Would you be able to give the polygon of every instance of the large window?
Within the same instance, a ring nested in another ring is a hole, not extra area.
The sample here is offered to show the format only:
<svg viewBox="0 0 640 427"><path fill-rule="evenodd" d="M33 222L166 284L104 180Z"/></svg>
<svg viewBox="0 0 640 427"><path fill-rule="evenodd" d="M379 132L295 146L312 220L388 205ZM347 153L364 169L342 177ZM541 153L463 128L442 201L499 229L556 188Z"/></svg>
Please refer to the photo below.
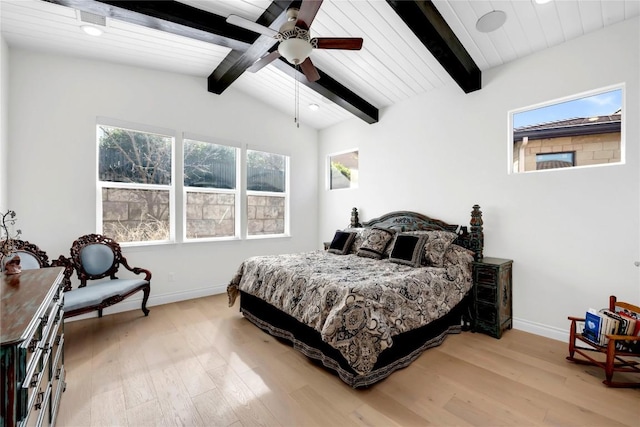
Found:
<svg viewBox="0 0 640 427"><path fill-rule="evenodd" d="M172 207L172 155L174 138L171 136L103 125L98 125L98 181L101 199L101 220L98 231L120 242L171 241L173 234L171 217Z"/></svg>
<svg viewBox="0 0 640 427"><path fill-rule="evenodd" d="M184 139L184 168L185 236L186 240L211 238L234 237L239 234L239 227L237 217L239 198L238 190L239 174L239 149L234 147L189 139Z"/></svg>
<svg viewBox="0 0 640 427"><path fill-rule="evenodd" d="M599 165L618 164L624 162L623 113L624 86L617 86L603 89L511 112L510 117L512 125L509 145L511 160L510 171L513 173Z"/></svg>
<svg viewBox="0 0 640 427"><path fill-rule="evenodd" d="M288 156L252 150L247 150L247 236L272 235L280 235L288 233Z"/></svg>
<svg viewBox="0 0 640 427"><path fill-rule="evenodd" d="M289 234L289 159L286 155L254 150L244 150L232 143L224 143L204 137L184 136L175 140L174 131L124 123L110 119L100 119L97 128L98 155L97 200L98 208L97 231L121 243L138 244L237 239L243 237L285 236ZM246 221L241 221L241 212L246 212ZM182 202L176 210L176 197Z"/></svg>

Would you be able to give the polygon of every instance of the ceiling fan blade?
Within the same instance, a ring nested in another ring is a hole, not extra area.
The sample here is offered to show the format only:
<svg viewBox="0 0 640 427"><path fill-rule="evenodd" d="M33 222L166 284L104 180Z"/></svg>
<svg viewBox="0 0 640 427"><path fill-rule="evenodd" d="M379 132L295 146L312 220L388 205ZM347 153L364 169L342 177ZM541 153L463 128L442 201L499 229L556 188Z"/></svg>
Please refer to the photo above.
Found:
<svg viewBox="0 0 640 427"><path fill-rule="evenodd" d="M310 82L314 82L318 80L320 76L316 68L313 64L310 58L308 58L300 64L300 68L301 68L305 76Z"/></svg>
<svg viewBox="0 0 640 427"><path fill-rule="evenodd" d="M361 50L363 43L363 38L334 38L322 37L320 38L314 38L311 42L319 49L334 49L357 50Z"/></svg>
<svg viewBox="0 0 640 427"><path fill-rule="evenodd" d="M251 67L247 68L247 71L255 73L270 63L274 60L281 56L279 52L276 50L272 52L271 52L258 60Z"/></svg>
<svg viewBox="0 0 640 427"><path fill-rule="evenodd" d="M267 36L271 37L275 37L278 33L278 32L269 28L237 15L229 15L226 20L227 23L261 34Z"/></svg>
<svg viewBox="0 0 640 427"><path fill-rule="evenodd" d="M296 26L302 27L306 27L306 29L309 29L322 3L322 0L303 0L300 8L298 13Z"/></svg>

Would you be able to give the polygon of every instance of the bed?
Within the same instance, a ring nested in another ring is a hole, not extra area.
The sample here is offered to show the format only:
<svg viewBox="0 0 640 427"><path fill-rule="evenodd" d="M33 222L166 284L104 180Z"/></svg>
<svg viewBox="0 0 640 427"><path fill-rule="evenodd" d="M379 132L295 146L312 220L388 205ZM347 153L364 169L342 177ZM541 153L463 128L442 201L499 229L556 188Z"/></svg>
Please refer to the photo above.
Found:
<svg viewBox="0 0 640 427"><path fill-rule="evenodd" d="M482 258L483 245L482 214L478 205L473 205L470 227L451 224L416 212L396 211L360 224L357 209L352 210L350 226L337 231L331 243L325 245L325 249L303 253L252 257L242 262L227 288L230 307L239 299L239 308L244 317L267 333L289 342L296 349L338 375L341 380L354 388L368 386L385 378L396 370L407 366L427 349L440 345L448 334L459 333L470 326L472 307L472 260Z"/></svg>

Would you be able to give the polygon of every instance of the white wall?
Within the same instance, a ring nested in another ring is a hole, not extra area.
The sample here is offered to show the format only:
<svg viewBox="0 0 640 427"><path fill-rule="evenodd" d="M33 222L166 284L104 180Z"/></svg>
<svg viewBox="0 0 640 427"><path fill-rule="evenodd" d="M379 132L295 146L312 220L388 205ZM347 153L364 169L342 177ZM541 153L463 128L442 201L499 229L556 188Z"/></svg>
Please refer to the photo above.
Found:
<svg viewBox="0 0 640 427"><path fill-rule="evenodd" d="M608 304L608 296L613 293L623 300L640 302L640 270L633 262L640 259L640 95L639 79L640 19L636 18L495 69L483 73L483 89L466 95L453 83L444 89L425 94L383 111L380 122L370 126L353 119L320 132L319 157L319 180L324 183L327 154L357 147L360 153L359 189L328 191L321 184L319 240L330 239L335 229L348 223L351 206L360 208L360 220L368 220L392 210L414 210L453 223L468 224L472 204L478 203L484 213L485 255L513 259L513 304L515 327L559 339L564 339L568 328L567 315L580 315L589 307L601 308ZM625 165L512 175L507 175L508 111L618 83L626 83L625 127L627 151Z"/></svg>
<svg viewBox="0 0 640 427"><path fill-rule="evenodd" d="M8 209L7 200L7 173L8 139L8 111L9 89L9 49L3 37L0 35L0 212L4 213Z"/></svg>
<svg viewBox="0 0 640 427"><path fill-rule="evenodd" d="M207 92L205 79L69 57L11 49L11 98L9 172L10 187L8 201L12 209L16 211L24 239L36 243L53 258L68 253L73 239L96 230L96 116L105 117L169 129L228 140L271 149L291 156L291 238L205 243L175 244L149 247L124 248L123 252L132 265L148 268L153 272L150 305L215 293L223 292L242 260L256 254L298 252L317 248L317 131L306 127L296 128L290 118L231 88L220 96ZM139 302L128 300L111 308L117 311L140 306ZM169 282L169 272L175 273L175 282Z"/></svg>

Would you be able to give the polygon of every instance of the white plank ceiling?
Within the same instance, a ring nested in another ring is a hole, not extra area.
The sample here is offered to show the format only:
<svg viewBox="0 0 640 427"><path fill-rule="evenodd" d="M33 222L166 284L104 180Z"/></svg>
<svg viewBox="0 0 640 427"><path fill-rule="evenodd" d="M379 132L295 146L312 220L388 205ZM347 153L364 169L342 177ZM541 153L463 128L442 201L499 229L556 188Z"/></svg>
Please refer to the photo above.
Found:
<svg viewBox="0 0 640 427"><path fill-rule="evenodd" d="M438 62L384 0L325 0L311 26L313 37L361 37L365 40L361 51L315 50L310 56L317 67L376 107L381 109L436 88L455 83ZM39 0L0 0L0 31L9 46L96 59L207 78L229 52L229 48L107 18L102 37L92 37L82 33L80 11ZM492 68L640 14L640 2L636 0L557 0L538 5L532 0L433 0L434 4L481 70ZM246 72L230 86L255 98L293 117L294 103L294 80L270 64L256 73ZM300 117L303 124L321 129L355 116L300 84ZM267 0L182 0L186 4L224 17L233 14L255 21L271 3ZM490 33L481 33L475 27L477 19L491 10L501 10L507 13L507 20L501 28ZM310 103L319 105L317 112L306 108Z"/></svg>

